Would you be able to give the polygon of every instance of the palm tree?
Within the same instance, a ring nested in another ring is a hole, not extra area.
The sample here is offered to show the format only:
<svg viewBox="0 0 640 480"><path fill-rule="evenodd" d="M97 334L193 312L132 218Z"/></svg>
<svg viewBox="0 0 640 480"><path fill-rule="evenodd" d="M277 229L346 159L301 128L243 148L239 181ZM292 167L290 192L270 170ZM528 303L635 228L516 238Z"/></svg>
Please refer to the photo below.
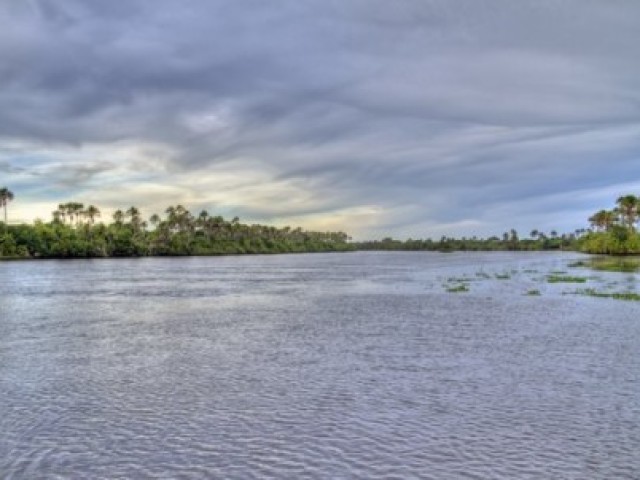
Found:
<svg viewBox="0 0 640 480"><path fill-rule="evenodd" d="M139 229L141 219L140 216L140 212L136 207L132 206L125 212L125 216L130 218L131 223L135 230Z"/></svg>
<svg viewBox="0 0 640 480"><path fill-rule="evenodd" d="M638 218L638 212L640 203L640 199L634 195L626 195L618 198L616 202L618 206L618 210L622 217L624 223L630 230L634 230L634 224Z"/></svg>
<svg viewBox="0 0 640 480"><path fill-rule="evenodd" d="M76 215L76 225L78 225L83 217L85 212L84 211L84 204L82 203L75 202L71 205L73 205L73 209Z"/></svg>
<svg viewBox="0 0 640 480"><path fill-rule="evenodd" d="M76 223L77 224L81 217L84 206L82 203L73 202L69 202L65 204L60 204L58 208L62 213L63 220L65 215L69 218L71 224L73 225L75 217Z"/></svg>
<svg viewBox="0 0 640 480"><path fill-rule="evenodd" d="M67 204L59 204L57 209L56 212L58 212L60 219L61 217L62 223L66 223L67 208ZM54 218L55 216L55 211L54 213Z"/></svg>
<svg viewBox="0 0 640 480"><path fill-rule="evenodd" d="M160 215L154 214L149 218L149 221L153 226L155 229L161 220L159 216Z"/></svg>
<svg viewBox="0 0 640 480"><path fill-rule="evenodd" d="M114 212L113 217L114 221L117 225L121 225L123 223L124 217L124 213L122 212L123 211L119 209Z"/></svg>
<svg viewBox="0 0 640 480"><path fill-rule="evenodd" d="M0 190L0 206L2 206L4 210L4 223L6 224L8 223L7 218L7 207L8 203L14 199L14 194L6 187L2 187Z"/></svg>
<svg viewBox="0 0 640 480"><path fill-rule="evenodd" d="M171 206L169 206L165 211L165 212L167 216L166 222L169 228L171 229L175 229L177 222L177 212L175 207Z"/></svg>
<svg viewBox="0 0 640 480"><path fill-rule="evenodd" d="M205 225L209 217L209 215L207 211L206 210L202 210L199 214L197 220L198 224L201 226Z"/></svg>
<svg viewBox="0 0 640 480"><path fill-rule="evenodd" d="M93 205L89 205L85 211L84 210L84 214L89 220L90 224L94 225L95 221L95 218L100 217L101 214L99 209Z"/></svg>
<svg viewBox="0 0 640 480"><path fill-rule="evenodd" d="M594 214L588 219L592 226L599 230L608 231L615 222L617 218L616 212L604 210L600 210Z"/></svg>

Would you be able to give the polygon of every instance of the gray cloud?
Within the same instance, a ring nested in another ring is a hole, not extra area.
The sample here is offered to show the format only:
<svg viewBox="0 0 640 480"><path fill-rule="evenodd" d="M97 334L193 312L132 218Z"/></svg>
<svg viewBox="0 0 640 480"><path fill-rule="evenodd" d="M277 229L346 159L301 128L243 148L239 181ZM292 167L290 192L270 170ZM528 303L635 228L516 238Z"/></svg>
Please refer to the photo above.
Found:
<svg viewBox="0 0 640 480"><path fill-rule="evenodd" d="M125 183L138 200L152 202L170 190L170 199L262 220L316 222L321 217L341 219L344 228L362 237L395 233L400 235L491 234L509 228L576 228L584 223L584 212L600 207L604 192L633 187L638 182L640 142L640 67L635 59L640 36L635 19L640 18L640 5L633 1L603 2L593 0L536 2L486 1L281 0L277 2L249 1L100 1L6 0L0 6L0 142L18 146L0 153L0 173L27 190L23 196L38 201L37 180L23 178L48 167L57 172L57 187L63 196L96 194L95 202L116 202L106 189ZM48 153L41 163L16 163L33 151ZM365 211L366 221L351 223L348 215ZM552 198L564 198L563 204L549 205ZM189 183L192 178L201 179L198 188Z"/></svg>

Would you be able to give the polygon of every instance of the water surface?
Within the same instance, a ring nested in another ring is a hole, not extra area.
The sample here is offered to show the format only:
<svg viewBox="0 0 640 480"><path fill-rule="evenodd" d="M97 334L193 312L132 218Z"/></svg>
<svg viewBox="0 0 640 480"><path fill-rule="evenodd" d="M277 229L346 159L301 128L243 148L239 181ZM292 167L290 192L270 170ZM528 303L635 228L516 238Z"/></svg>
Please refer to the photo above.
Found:
<svg viewBox="0 0 640 480"><path fill-rule="evenodd" d="M4 478L342 478L524 479L529 478L640 479L640 303L574 295L578 285L545 283L549 272L567 271L576 254L520 253L362 253L232 257L11 262L0 263L0 476ZM637 291L638 273L581 272L592 288ZM469 292L448 293L447 285L466 282ZM525 295L536 288L542 296Z"/></svg>

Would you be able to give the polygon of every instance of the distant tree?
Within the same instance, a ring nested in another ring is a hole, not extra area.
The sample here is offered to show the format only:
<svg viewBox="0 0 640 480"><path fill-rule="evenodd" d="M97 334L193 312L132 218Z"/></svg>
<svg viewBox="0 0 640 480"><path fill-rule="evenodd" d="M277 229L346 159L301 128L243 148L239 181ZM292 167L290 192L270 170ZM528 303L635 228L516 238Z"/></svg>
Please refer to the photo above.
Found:
<svg viewBox="0 0 640 480"><path fill-rule="evenodd" d="M83 203L73 202L72 207L76 217L76 225L80 224L85 214L84 205Z"/></svg>
<svg viewBox="0 0 640 480"><path fill-rule="evenodd" d="M141 219L140 212L136 207L132 206L125 212L125 217L126 217L130 218L130 222L132 226L135 231L139 230L141 226Z"/></svg>
<svg viewBox="0 0 640 480"><path fill-rule="evenodd" d="M56 216L62 220L62 223L66 223L67 210L66 205L67 204L59 204L57 209L54 213L54 219Z"/></svg>
<svg viewBox="0 0 640 480"><path fill-rule="evenodd" d="M63 219L64 213L58 209L52 212L53 222L55 223L59 223L63 222Z"/></svg>
<svg viewBox="0 0 640 480"><path fill-rule="evenodd" d="M69 222L72 226L74 223L74 219L76 224L79 222L83 214L84 206L82 203L74 202L67 202L69 203L59 205L58 210L64 222L65 217L69 218Z"/></svg>
<svg viewBox="0 0 640 480"><path fill-rule="evenodd" d="M616 202L618 206L617 209L621 216L625 226L631 230L634 230L634 225L637 220L640 203L640 199L634 195L626 195L618 198Z"/></svg>
<svg viewBox="0 0 640 480"><path fill-rule="evenodd" d="M161 220L159 216L160 215L154 214L149 218L149 222L153 225L154 229L160 222Z"/></svg>
<svg viewBox="0 0 640 480"><path fill-rule="evenodd" d="M616 212L608 210L600 210L594 214L588 219L591 225L598 230L602 230L607 231L613 226L617 218Z"/></svg>
<svg viewBox="0 0 640 480"><path fill-rule="evenodd" d="M15 195L6 187L2 187L0 190L0 206L2 206L4 210L4 223L6 224L8 223L7 216L7 206L9 202L13 201Z"/></svg>
<svg viewBox="0 0 640 480"><path fill-rule="evenodd" d="M121 225L123 223L125 216L121 209L117 209L113 214L113 219L114 221L117 225Z"/></svg>
<svg viewBox="0 0 640 480"><path fill-rule="evenodd" d="M84 212L84 216L89 219L90 224L92 225L95 223L95 219L101 215L100 210L96 207L93 205L89 205Z"/></svg>

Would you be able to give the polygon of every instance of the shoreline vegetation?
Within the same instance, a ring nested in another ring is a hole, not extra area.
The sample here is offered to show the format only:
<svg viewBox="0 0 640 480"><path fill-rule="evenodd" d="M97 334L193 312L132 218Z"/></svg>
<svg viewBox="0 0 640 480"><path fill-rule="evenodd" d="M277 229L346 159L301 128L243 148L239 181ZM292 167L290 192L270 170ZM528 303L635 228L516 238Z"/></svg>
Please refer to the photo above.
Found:
<svg viewBox="0 0 640 480"><path fill-rule="evenodd" d="M166 208L164 219L154 213L146 222L136 207L114 213L112 222L108 224L96 221L100 218L100 210L94 206L85 207L82 203L70 202L59 206L53 213L53 220L47 223L39 220L32 224L10 225L0 222L0 259L139 257L150 256L211 256L216 255L326 252L352 250L348 235L342 232L316 232L287 227L279 228L256 224L250 225L241 223L239 219L226 220L220 216L211 216L204 210L196 217L181 205Z"/></svg>
<svg viewBox="0 0 640 480"><path fill-rule="evenodd" d="M590 228L578 229L571 233L559 234L552 230L548 235L538 230L532 230L527 238L520 238L517 231L513 229L499 237L495 236L485 239L475 237L469 238L454 238L442 237L439 241L410 239L403 241L387 238L380 240L357 243L357 250L428 250L449 252L450 251L542 251L557 250L576 251L585 253L618 256L640 255L640 235L635 228L640 218L640 197L632 195L618 197L616 207L611 210L600 210L589 217Z"/></svg>
<svg viewBox="0 0 640 480"><path fill-rule="evenodd" d="M640 237L635 226L640 216L640 198L633 195L619 197L613 210L601 210L589 218L590 228L577 230L568 234L546 233L533 229L527 238L520 238L517 231L513 229L499 237L471 238L410 239L403 241L388 237L381 240L353 242L345 232L317 232L288 227L281 228L257 224L242 224L237 216L230 221L202 210L196 217L182 205L167 207L164 217L154 214L145 221L136 207L131 207L125 211L116 210L110 223L100 222L101 212L97 207L76 202L60 204L49 222L38 220L31 224L10 225L7 221L7 206L15 198L13 193L5 187L0 189L0 206L4 211L4 222L0 221L0 259L135 257L150 256L210 256L217 255L368 251L374 250L391 251L549 251L560 250L620 256L640 254Z"/></svg>

